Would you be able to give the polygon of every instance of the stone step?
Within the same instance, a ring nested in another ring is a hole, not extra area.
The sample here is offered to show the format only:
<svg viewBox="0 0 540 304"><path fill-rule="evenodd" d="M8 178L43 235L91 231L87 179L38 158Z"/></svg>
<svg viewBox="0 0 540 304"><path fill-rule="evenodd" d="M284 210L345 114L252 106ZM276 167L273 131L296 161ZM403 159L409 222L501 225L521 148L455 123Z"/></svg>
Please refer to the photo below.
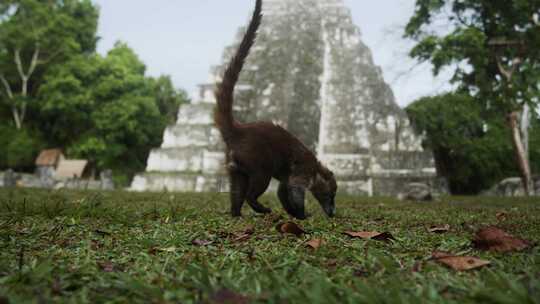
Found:
<svg viewBox="0 0 540 304"><path fill-rule="evenodd" d="M394 171L398 172L404 170L415 171L419 171L430 168L434 169L435 167L434 159L432 153L428 151L373 151L373 173L382 172L389 172Z"/></svg>
<svg viewBox="0 0 540 304"><path fill-rule="evenodd" d="M133 181L130 190L133 191L160 191L183 192L228 192L228 183L225 175L218 175L192 174L179 172L171 173L157 173L147 172L136 176Z"/></svg>
<svg viewBox="0 0 540 304"><path fill-rule="evenodd" d="M215 104L211 103L198 103L194 104L186 104L181 106L178 113L177 124L202 124L213 125L213 111Z"/></svg>
<svg viewBox="0 0 540 304"><path fill-rule="evenodd" d="M162 148L180 148L197 146L195 147L207 147L213 150L224 150L224 146L219 131L211 125L203 124L192 125L184 124L177 124L166 129L164 134Z"/></svg>
<svg viewBox="0 0 540 304"><path fill-rule="evenodd" d="M147 164L147 171L152 172L193 172L216 173L222 172L224 169L225 156L223 152L210 150L204 147L190 147L188 148L168 148L156 149L151 152Z"/></svg>
<svg viewBox="0 0 540 304"><path fill-rule="evenodd" d="M330 170L332 170L337 177L360 176L366 176L370 175L371 161L371 156L368 154L325 154L321 157L321 161L327 165Z"/></svg>

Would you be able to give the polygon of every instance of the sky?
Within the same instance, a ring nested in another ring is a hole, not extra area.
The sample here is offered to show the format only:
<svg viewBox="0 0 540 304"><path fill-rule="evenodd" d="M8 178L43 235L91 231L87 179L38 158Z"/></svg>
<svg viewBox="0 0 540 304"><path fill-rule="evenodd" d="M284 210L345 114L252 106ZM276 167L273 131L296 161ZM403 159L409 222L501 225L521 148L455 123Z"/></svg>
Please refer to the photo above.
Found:
<svg viewBox="0 0 540 304"><path fill-rule="evenodd" d="M254 0L94 0L100 8L100 20L98 34L101 38L97 50L103 54L112 48L116 40L126 42L139 56L146 65L148 73L153 76L165 74L171 76L176 87L184 89L193 95L197 85L208 82L210 67L220 63L224 47L233 43L235 35L239 28L247 22L253 7ZM414 0L345 0L346 5L350 8L354 22L361 30L363 42L371 49L375 64L381 67L385 81L392 87L399 105L405 106L419 97L440 93L448 88L448 77L433 78L429 64L420 65L406 56L413 43L402 38L403 28L414 11Z"/></svg>

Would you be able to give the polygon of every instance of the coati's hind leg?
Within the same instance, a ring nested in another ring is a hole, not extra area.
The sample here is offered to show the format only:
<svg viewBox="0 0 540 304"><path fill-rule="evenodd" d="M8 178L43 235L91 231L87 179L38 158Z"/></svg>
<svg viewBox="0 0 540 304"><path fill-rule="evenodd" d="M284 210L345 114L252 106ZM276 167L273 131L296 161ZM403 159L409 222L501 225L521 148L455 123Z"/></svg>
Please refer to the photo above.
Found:
<svg viewBox="0 0 540 304"><path fill-rule="evenodd" d="M230 186L231 213L233 217L237 217L241 216L241 209L245 200L249 184L249 180L247 176L239 172L233 170L229 170Z"/></svg>
<svg viewBox="0 0 540 304"><path fill-rule="evenodd" d="M256 174L258 175L253 175L249 177L249 187L246 196L248 203L255 212L260 213L271 213L271 209L264 206L258 202L258 198L264 193L270 184L271 176L260 174Z"/></svg>
<svg viewBox="0 0 540 304"><path fill-rule="evenodd" d="M284 182L280 182L278 189L278 197L282 205L286 211L288 213L292 216L299 219L306 219L307 217L305 213L304 201L305 199L305 190L301 187L291 186Z"/></svg>

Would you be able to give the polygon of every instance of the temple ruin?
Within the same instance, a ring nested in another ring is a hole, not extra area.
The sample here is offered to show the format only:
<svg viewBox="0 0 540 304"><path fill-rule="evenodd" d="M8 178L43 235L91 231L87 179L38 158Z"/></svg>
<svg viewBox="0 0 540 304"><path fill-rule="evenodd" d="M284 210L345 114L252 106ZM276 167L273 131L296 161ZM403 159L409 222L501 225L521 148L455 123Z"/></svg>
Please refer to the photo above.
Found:
<svg viewBox="0 0 540 304"><path fill-rule="evenodd" d="M308 145L336 174L340 190L346 193L358 195L395 195L403 184L411 182L438 183L432 153L422 149L420 136L415 134L405 113L396 103L392 90L385 82L380 68L375 65L370 50L361 40L360 29L353 24L351 13L341 0L266 0L263 23L255 46L247 62L236 91L235 116L240 121L270 120L286 128ZM201 85L194 102L180 107L177 123L165 131L162 147L151 152L148 160L146 172L136 176L130 189L137 191L226 191L228 183L224 169L224 147L217 130L213 127L212 113L215 102L213 94L214 87L243 35L243 27L238 33L235 43L225 49L222 64L212 68L209 84Z"/></svg>

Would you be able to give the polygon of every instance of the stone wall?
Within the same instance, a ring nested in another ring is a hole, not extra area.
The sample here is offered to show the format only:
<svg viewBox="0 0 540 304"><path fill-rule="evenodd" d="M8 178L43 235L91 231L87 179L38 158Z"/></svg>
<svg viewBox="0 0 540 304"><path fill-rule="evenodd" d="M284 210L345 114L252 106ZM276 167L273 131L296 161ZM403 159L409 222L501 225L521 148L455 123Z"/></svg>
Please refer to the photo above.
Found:
<svg viewBox="0 0 540 304"><path fill-rule="evenodd" d="M100 180L78 179L77 178L63 179L57 179L49 180L44 183L44 180L40 178L37 174L19 173L14 173L15 182L14 187L29 188L59 189L93 190L114 190L114 184L112 181L112 175L108 174L103 175ZM5 172L0 172L0 187L8 187L5 183Z"/></svg>
<svg viewBox="0 0 540 304"><path fill-rule="evenodd" d="M481 194L488 196L518 197L525 196L525 190L521 178L517 177L511 177L503 180L495 185L490 189ZM533 194L540 197L540 176L534 176L533 179Z"/></svg>

